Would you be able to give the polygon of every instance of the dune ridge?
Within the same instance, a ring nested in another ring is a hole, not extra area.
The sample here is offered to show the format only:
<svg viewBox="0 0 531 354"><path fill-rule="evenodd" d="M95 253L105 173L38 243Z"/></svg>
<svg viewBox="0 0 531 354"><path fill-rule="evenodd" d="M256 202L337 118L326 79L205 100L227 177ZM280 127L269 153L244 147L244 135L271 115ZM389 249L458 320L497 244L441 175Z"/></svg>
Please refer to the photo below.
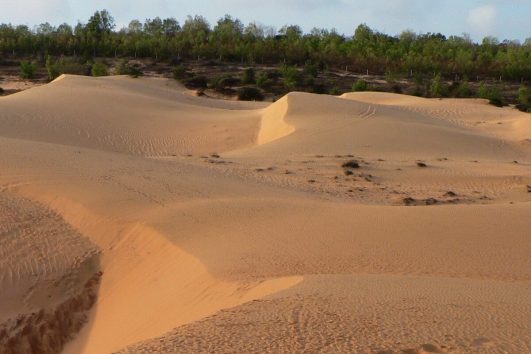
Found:
<svg viewBox="0 0 531 354"><path fill-rule="evenodd" d="M46 297L20 302L21 297L0 291L1 317L6 320L56 307L72 298L75 303L90 304L75 297L91 277L102 271L93 308L85 313L87 322L65 347L64 353L157 352L401 352L527 352L531 350L530 323L530 218L531 153L521 141L530 138L525 118L512 110L500 110L477 101L425 101L407 96L360 93L338 97L293 93L272 104L227 102L197 97L171 81L114 77L97 79L66 76L59 81L0 99L0 205L16 206L0 225L14 243L0 243L0 254L13 256L2 263L13 269L40 255L25 235L47 235L45 239L61 241L41 249L44 259L55 252L65 256L53 259L60 274L70 274L76 255L66 246L72 243L91 266L77 276L67 276L72 297L62 298L62 286L41 286L39 291L58 294L52 304ZM24 226L14 221L28 209L24 203L39 205L41 223ZM43 279L48 275L45 265L34 264L32 272ZM64 305L58 313L73 314L70 305ZM343 163L353 160L359 167L343 168ZM487 124L471 124L483 115ZM9 276L0 274L2 289ZM32 316L25 322L37 327Z"/></svg>

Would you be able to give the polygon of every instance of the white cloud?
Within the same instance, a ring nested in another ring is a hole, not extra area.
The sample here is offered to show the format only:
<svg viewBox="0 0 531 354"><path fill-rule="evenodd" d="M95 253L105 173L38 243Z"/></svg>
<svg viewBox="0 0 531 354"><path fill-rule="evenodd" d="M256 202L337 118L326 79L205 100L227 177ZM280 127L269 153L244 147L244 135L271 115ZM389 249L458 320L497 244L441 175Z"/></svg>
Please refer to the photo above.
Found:
<svg viewBox="0 0 531 354"><path fill-rule="evenodd" d="M493 33L495 29L497 16L497 8L493 5L484 5L471 9L468 15L467 21L472 31L476 34L485 35L489 35Z"/></svg>

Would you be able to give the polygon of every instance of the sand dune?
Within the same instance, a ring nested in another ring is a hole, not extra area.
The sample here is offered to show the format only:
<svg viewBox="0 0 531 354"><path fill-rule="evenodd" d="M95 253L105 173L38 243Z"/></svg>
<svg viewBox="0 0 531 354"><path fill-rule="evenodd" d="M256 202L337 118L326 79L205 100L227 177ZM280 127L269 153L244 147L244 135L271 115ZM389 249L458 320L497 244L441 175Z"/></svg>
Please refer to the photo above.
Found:
<svg viewBox="0 0 531 354"><path fill-rule="evenodd" d="M531 193L531 152L525 142L531 138L530 119L514 110L493 108L481 101L427 100L398 95L359 93L337 97L292 93L272 104L231 102L199 98L168 80L113 77L98 79L68 76L52 83L0 99L0 252L1 256L0 329L7 339L0 343L4 352L18 352L6 343L17 340L19 352L32 352L29 341L53 353L63 346L66 353L157 352L435 352L531 352L530 294L531 276ZM48 337L34 333L27 342L11 324L22 317L29 328L53 328L57 316L77 319L53 348ZM340 167L348 160L356 160L358 168ZM95 302L77 299L95 293ZM50 316L30 317L40 311Z"/></svg>

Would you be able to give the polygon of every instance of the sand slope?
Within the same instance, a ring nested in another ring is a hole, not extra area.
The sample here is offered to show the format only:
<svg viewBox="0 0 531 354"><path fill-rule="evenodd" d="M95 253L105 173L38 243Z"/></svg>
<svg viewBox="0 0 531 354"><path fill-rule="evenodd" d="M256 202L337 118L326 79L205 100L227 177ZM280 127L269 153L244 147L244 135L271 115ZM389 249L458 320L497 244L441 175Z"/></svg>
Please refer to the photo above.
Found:
<svg viewBox="0 0 531 354"><path fill-rule="evenodd" d="M0 207L7 211L1 222L0 254L11 255L3 263L9 269L27 269L43 281L36 293L55 291L52 300L21 297L8 291L0 292L2 324L10 323L17 316L58 306L82 291L91 275L102 273L87 323L65 347L66 353L154 352L460 352L530 352L531 304L530 213L531 155L526 142L531 136L526 115L472 101L425 100L403 96L366 93L335 97L293 93L272 104L228 102L198 98L170 81L116 77L97 79L67 76L48 85L0 99ZM60 284L46 283L51 263L59 277L67 274L70 289L80 290L65 298ZM27 291L25 272L1 273L2 289L15 278L20 293ZM82 277L72 275L80 259L97 260ZM17 220L33 207L41 222L21 224ZM360 168L343 169L340 164L355 159ZM470 124L480 116L495 123ZM38 240L49 246L29 247Z"/></svg>

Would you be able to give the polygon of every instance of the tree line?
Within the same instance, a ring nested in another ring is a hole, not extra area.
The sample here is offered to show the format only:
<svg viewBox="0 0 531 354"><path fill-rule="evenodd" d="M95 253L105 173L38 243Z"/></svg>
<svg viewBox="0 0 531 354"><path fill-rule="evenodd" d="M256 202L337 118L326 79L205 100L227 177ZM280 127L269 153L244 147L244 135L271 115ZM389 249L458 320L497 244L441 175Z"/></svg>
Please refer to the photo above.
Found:
<svg viewBox="0 0 531 354"><path fill-rule="evenodd" d="M468 35L448 37L439 33L418 34L407 30L394 36L379 32L363 24L359 25L350 36L339 34L335 30L315 29L305 34L298 25L285 26L277 31L270 27L254 23L246 25L228 15L222 18L212 27L203 16L188 17L182 25L175 18L136 20L131 21L126 27L117 29L113 18L107 10L94 12L86 23L78 23L74 26L65 23L55 27L47 23L41 24L32 29L24 25L0 24L0 56L19 58L40 58L44 62L48 56L75 56L90 59L97 57L150 58L157 60L189 60L194 59L216 60L246 64L283 64L300 66L310 63L323 67L344 69L351 72L393 76L403 76L414 77L420 75L432 77L439 75L452 79L491 79L526 82L531 80L531 37L523 43L512 40L500 41L493 37L486 37L479 43L474 42Z"/></svg>

